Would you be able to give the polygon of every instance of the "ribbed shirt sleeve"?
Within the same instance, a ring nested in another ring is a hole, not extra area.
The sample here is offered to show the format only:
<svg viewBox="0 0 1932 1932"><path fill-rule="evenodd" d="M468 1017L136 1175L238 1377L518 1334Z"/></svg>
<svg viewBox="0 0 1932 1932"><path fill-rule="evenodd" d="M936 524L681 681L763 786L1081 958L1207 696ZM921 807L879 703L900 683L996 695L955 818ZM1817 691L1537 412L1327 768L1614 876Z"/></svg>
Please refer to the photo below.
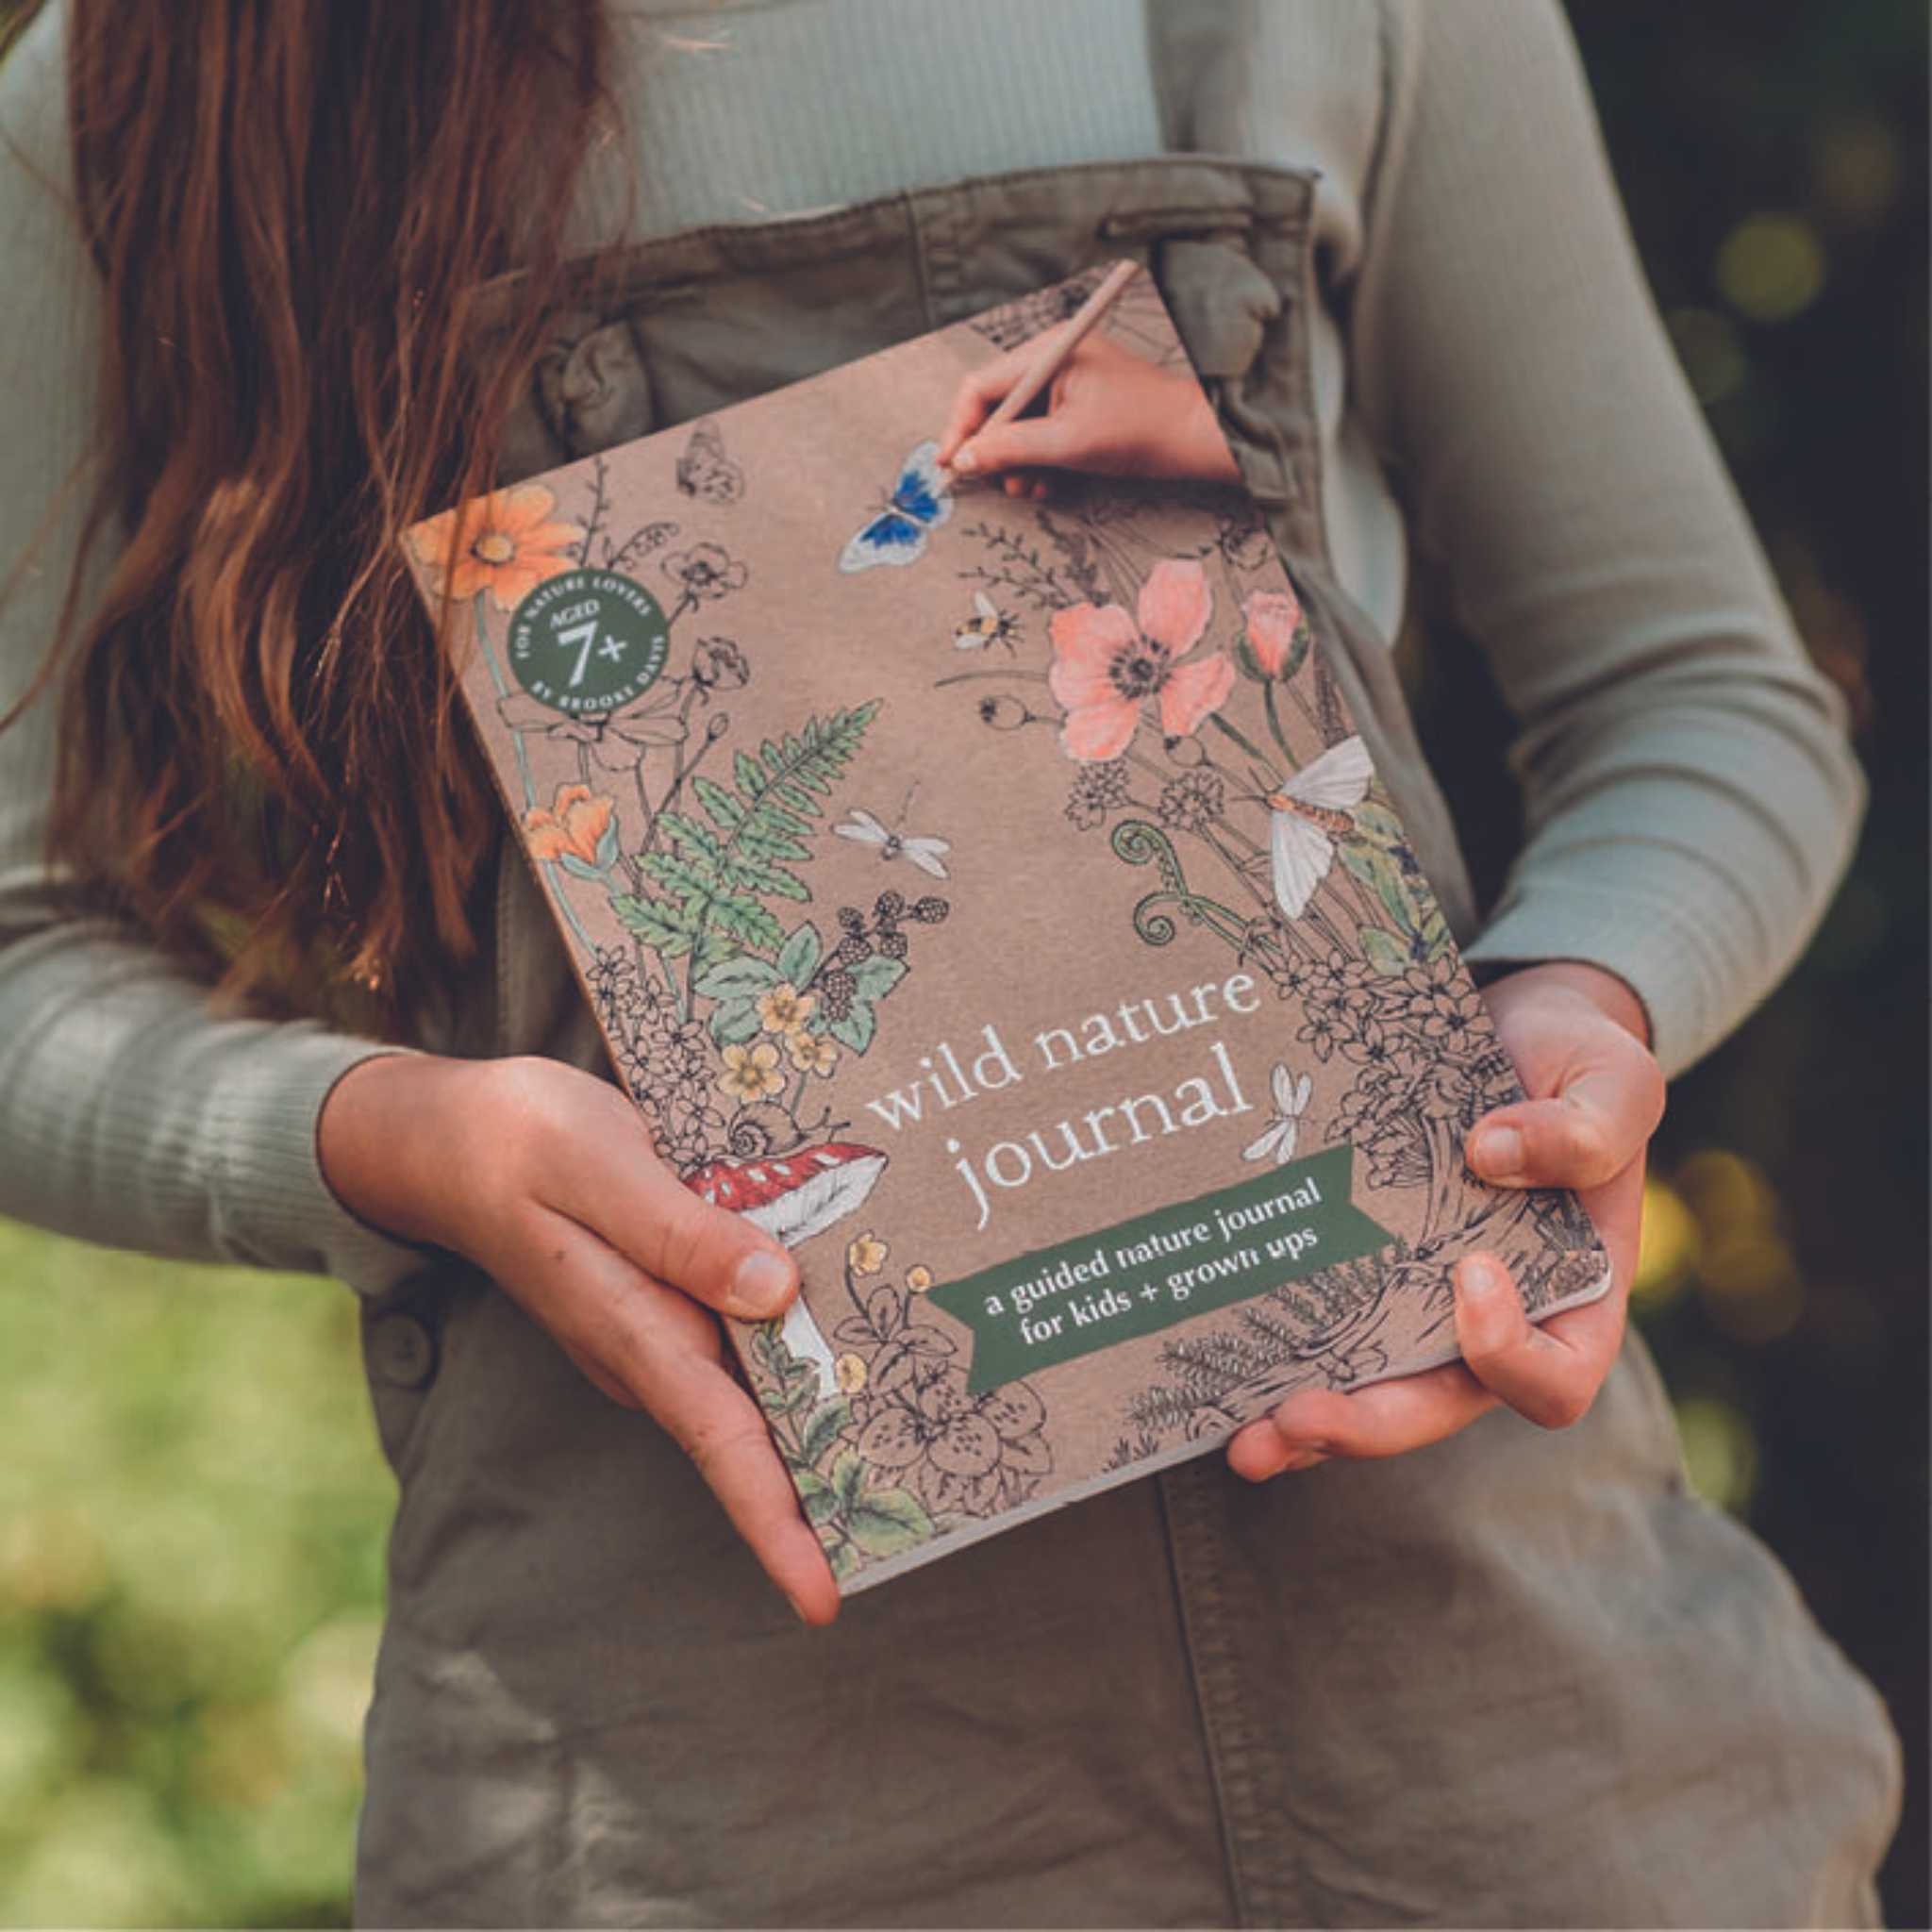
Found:
<svg viewBox="0 0 1932 1932"><path fill-rule="evenodd" d="M1621 974L1648 1007L1657 1058L1674 1074L1713 1047L1786 973L1815 926L1846 864L1866 800L1839 692L1812 667L1663 328L1630 238L1572 37L1555 0L1384 0L1384 117L1350 322L1352 371L1360 406L1410 512L1411 541L1440 569L1459 621L1485 650L1521 727L1510 758L1524 789L1528 837L1473 961L1587 960Z"/></svg>
<svg viewBox="0 0 1932 1932"><path fill-rule="evenodd" d="M54 704L38 703L0 737L0 1213L98 1242L166 1257L334 1274L363 1292L376 1292L424 1266L429 1254L365 1225L331 1191L316 1159L316 1124L327 1091L348 1069L384 1047L310 1024L213 1017L205 987L142 938L103 920L61 915L42 856L56 750ZM65 136L60 8L46 11L0 71L0 284L8 292L0 351L0 584L25 558L28 566L0 608L0 710L25 691L54 631L85 513L100 325L100 288L75 223ZM97 595L113 556L110 542L92 559L87 595Z"/></svg>

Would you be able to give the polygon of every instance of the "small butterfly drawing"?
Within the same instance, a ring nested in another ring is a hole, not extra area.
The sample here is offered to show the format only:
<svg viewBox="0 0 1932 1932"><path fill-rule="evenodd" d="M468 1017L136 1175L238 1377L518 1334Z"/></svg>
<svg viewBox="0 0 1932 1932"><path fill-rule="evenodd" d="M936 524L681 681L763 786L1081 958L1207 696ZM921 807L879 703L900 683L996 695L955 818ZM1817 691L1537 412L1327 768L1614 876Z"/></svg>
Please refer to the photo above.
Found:
<svg viewBox="0 0 1932 1932"><path fill-rule="evenodd" d="M858 573L880 564L907 565L924 554L928 532L946 522L954 508L949 483L936 461L937 441L929 440L917 445L907 457L888 500L845 545L838 563L841 573Z"/></svg>
<svg viewBox="0 0 1932 1932"><path fill-rule="evenodd" d="M704 416L693 425L684 452L676 463L676 486L687 495L720 504L736 503L743 494L744 479L741 468L726 455L715 419Z"/></svg>
<svg viewBox="0 0 1932 1932"><path fill-rule="evenodd" d="M1353 831L1352 809L1362 803L1374 772L1359 734L1333 744L1277 791L1266 791L1265 798L1273 812L1271 848L1274 892L1281 910L1289 919L1299 919L1334 862L1336 840Z"/></svg>
<svg viewBox="0 0 1932 1932"><path fill-rule="evenodd" d="M940 838L904 836L883 824L877 817L860 808L849 808L849 822L832 828L838 836L876 848L882 860L903 858L936 878L949 877L943 856L950 851L950 841Z"/></svg>
<svg viewBox="0 0 1932 1932"><path fill-rule="evenodd" d="M1001 612L984 591L975 591L974 597L975 615L962 625L954 634L953 642L956 648L969 650L984 649L995 642L1011 652L1015 649L1013 640L1020 627L1020 621L1017 617Z"/></svg>
<svg viewBox="0 0 1932 1932"><path fill-rule="evenodd" d="M1274 1104L1274 1115L1266 1130L1243 1150L1243 1160L1261 1160L1272 1155L1276 1165L1284 1165L1293 1158L1301 1118L1308 1106L1312 1087L1311 1076L1305 1071L1298 1079L1291 1078L1285 1064L1277 1062L1272 1070L1271 1088Z"/></svg>

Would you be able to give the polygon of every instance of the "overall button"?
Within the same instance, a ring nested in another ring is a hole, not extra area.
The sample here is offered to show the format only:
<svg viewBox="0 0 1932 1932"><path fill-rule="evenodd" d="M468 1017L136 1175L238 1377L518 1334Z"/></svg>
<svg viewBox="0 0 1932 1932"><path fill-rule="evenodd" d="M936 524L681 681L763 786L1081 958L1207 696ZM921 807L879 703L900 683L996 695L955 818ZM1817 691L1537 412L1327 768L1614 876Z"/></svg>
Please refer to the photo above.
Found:
<svg viewBox="0 0 1932 1932"><path fill-rule="evenodd" d="M378 1316L371 1325L366 1345L371 1373L388 1385L407 1390L422 1389L434 1375L438 1363L438 1347L432 1332L419 1318L406 1313L392 1312Z"/></svg>

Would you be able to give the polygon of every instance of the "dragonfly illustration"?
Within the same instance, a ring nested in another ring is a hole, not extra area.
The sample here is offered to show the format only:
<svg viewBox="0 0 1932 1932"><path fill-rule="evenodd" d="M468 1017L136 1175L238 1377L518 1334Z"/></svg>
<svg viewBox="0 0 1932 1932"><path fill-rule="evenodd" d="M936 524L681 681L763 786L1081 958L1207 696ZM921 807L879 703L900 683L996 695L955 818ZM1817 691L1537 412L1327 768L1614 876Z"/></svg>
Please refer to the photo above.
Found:
<svg viewBox="0 0 1932 1932"><path fill-rule="evenodd" d="M883 823L876 815L856 806L848 810L848 823L833 827L837 836L875 848L883 860L904 858L934 877L943 879L949 876L943 857L951 850L950 841L941 838L905 835ZM910 791L899 815L901 823L912 800Z"/></svg>

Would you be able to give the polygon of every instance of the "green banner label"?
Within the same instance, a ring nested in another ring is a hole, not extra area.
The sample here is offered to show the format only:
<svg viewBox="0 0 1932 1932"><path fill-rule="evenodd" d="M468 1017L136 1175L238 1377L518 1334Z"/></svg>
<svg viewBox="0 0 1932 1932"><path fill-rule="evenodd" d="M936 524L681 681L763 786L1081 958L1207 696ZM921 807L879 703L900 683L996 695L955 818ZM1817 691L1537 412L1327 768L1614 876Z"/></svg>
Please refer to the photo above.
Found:
<svg viewBox="0 0 1932 1932"><path fill-rule="evenodd" d="M1144 1336L1387 1246L1393 1237L1352 1203L1352 1145L1345 1142L1222 1190L1025 1255L929 1291L928 1300L968 1326L974 1340L968 1391L978 1392L1133 1338Z"/></svg>

